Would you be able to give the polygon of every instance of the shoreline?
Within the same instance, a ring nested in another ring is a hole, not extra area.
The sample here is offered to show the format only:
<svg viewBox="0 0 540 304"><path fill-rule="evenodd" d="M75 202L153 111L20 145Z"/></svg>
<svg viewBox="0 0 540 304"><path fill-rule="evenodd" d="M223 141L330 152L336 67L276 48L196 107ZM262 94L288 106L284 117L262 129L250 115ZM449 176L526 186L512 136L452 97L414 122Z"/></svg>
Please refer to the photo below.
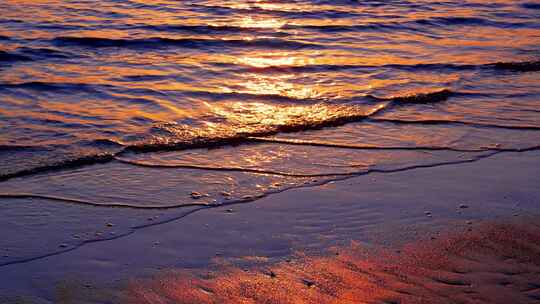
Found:
<svg viewBox="0 0 540 304"><path fill-rule="evenodd" d="M263 260L270 264L279 263L298 252L316 256L332 247L348 246L353 239L365 247L395 247L431 234L436 237L441 232L457 227L475 227L478 223L503 219L536 216L540 214L538 185L540 178L536 173L540 151L516 153L505 153L471 163L390 173L375 173L313 187L293 189L261 199L253 203L203 210L179 220L146 228L119 239L91 243L72 251L23 264L4 266L2 270L10 280L0 288L0 297L10 298L27 295L37 303L54 303L59 291L75 278L75 285L82 286L84 293L98 294L97 290L122 290L128 280L150 278L172 269L211 269L214 261L250 266ZM79 290L75 286L67 290Z"/></svg>

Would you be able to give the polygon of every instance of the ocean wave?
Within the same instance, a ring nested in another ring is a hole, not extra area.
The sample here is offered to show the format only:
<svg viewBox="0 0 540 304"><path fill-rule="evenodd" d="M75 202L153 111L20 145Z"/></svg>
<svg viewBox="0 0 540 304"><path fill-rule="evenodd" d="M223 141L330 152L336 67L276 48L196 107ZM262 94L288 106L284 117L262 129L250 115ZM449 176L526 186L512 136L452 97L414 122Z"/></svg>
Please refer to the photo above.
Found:
<svg viewBox="0 0 540 304"><path fill-rule="evenodd" d="M0 180L7 180L13 178L45 172L108 162L120 155L127 153L133 153L202 148L239 144L250 142L249 136L263 136L276 134L280 132L293 132L341 125L351 122L358 121L378 111L381 108L366 109L358 106L318 104L313 105L294 107L288 106L276 107L278 119L271 120L275 112L268 113L263 117L251 117L255 120L267 120L267 124L254 124L249 121L242 121L242 114L238 117L233 117L226 122L214 124L210 127L198 127L184 124L168 123L155 124L146 134L141 135L141 139L134 142L122 144L108 140L73 143L74 146L90 146L93 150L110 152L99 153L57 161L53 158L49 162L44 158L43 165L4 174L0 174Z"/></svg>
<svg viewBox="0 0 540 304"><path fill-rule="evenodd" d="M277 73L288 72L311 73L334 71L344 71L357 69L362 70L392 69L396 70L409 71L459 71L482 70L507 70L521 72L540 71L540 61L531 61L503 62L481 64L468 64L446 63L429 63L407 64L393 64L371 65L344 65L322 64L294 65L280 65L261 67L255 67L247 65L240 67L244 69L261 73Z"/></svg>
<svg viewBox="0 0 540 304"><path fill-rule="evenodd" d="M435 28L457 26L486 26L500 28L537 28L537 24L529 22L506 22L476 17L434 17L422 19L403 21L372 22L363 24L308 24L286 23L275 26L280 30L278 31L274 28L268 28L253 26L217 25L212 24L178 25L137 25L129 28L133 29L160 32L185 32L195 34L209 35L213 34L262 33L270 33L274 36L279 35L284 36L288 35L288 30L314 31L324 33L362 32L381 31L385 32L392 31L427 31Z"/></svg>
<svg viewBox="0 0 540 304"><path fill-rule="evenodd" d="M126 144L121 153L126 152L149 152L153 151L204 148L242 143L252 141L250 137L260 137L274 135L280 133L287 133L318 129L338 126L353 122L357 122L375 115L383 111L392 109L393 106L401 106L409 104L439 102L461 93L444 89L434 92L397 96L385 98L371 96L372 101L367 104L337 104L317 103L308 105L294 106L289 105L273 106L266 112L250 112L243 107L239 113L233 111L219 110L227 114L215 114L219 115L229 115L213 123L211 127L197 126L175 123L157 123L135 143Z"/></svg>
<svg viewBox="0 0 540 304"><path fill-rule="evenodd" d="M190 38L176 39L160 37L134 39L117 39L89 37L71 37L58 37L53 39L51 43L62 46L76 46L96 48L150 48L171 47L194 48L210 48L214 47L239 48L250 47L248 48L283 49L322 48L325 46L318 44L287 40L268 38L263 38L251 40L243 39L202 39Z"/></svg>
<svg viewBox="0 0 540 304"><path fill-rule="evenodd" d="M486 26L500 28L536 28L539 26L535 23L531 22L505 22L496 20L492 20L487 18L475 17L430 17L432 18L421 19L413 21L411 23L420 25L424 26L437 27L460 26Z"/></svg>
<svg viewBox="0 0 540 304"><path fill-rule="evenodd" d="M448 89L443 89L441 90L432 92L413 94L409 95L397 96L389 98L392 102L402 105L405 104L413 104L434 103L444 101L453 96L458 94Z"/></svg>
<svg viewBox="0 0 540 304"><path fill-rule="evenodd" d="M273 136L280 133L298 132L339 126L364 120L372 122L406 124L459 124L472 125L476 127L533 130L540 130L538 126L506 126L447 120L431 120L409 121L404 120L379 118L377 114L399 107L418 104L442 102L465 93L457 92L447 89L443 89L432 92L385 97L367 96L368 104L334 104L320 103L298 106L284 105L273 106L265 111L258 111L247 113L244 107L239 113L225 109L219 110L227 115L223 119L208 125L202 124L198 126L178 123L161 123L153 125L146 134L139 134L136 141L120 143L108 139L75 143L79 146L88 146L99 151L108 151L108 152L72 158L6 174L0 175L0 180L3 180L50 171L108 162L112 161L125 154L205 148L260 142L263 137ZM448 149L443 147L423 147L431 150ZM4 149L15 149L9 146L0 146ZM350 147L368 149L377 147ZM391 149L406 149L403 147L395 147Z"/></svg>
<svg viewBox="0 0 540 304"><path fill-rule="evenodd" d="M159 32L186 32L194 34L201 34L205 35L212 34L229 34L246 33L250 34L255 33L272 33L272 35L277 35L274 28L267 29L269 28L250 26L218 25L207 24L191 25L179 25L138 25L129 28L131 29L135 29L152 31Z"/></svg>
<svg viewBox="0 0 540 304"><path fill-rule="evenodd" d="M164 150L169 150L203 148L235 144L245 142L249 136L266 136L270 135L339 126L344 124L361 120L383 109L387 102L383 102L368 108L354 105L335 105L319 103L311 105L275 107L267 113L254 112L248 115L229 112L226 121L222 123L215 123L210 127L195 128L189 125L172 123L156 124L150 131L150 137L143 142L126 147L125 151L134 152L148 152ZM264 123L256 123L256 121L264 121Z"/></svg>

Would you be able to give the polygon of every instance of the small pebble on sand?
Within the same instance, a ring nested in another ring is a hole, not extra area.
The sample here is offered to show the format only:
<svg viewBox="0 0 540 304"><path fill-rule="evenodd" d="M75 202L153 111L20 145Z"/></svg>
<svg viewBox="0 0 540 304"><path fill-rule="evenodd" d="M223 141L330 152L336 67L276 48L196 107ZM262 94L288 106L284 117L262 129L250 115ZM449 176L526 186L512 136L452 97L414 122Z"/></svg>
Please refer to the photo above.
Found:
<svg viewBox="0 0 540 304"><path fill-rule="evenodd" d="M192 192L190 193L192 194L190 194L193 199L200 199L203 195L201 193L194 191Z"/></svg>
<svg viewBox="0 0 540 304"><path fill-rule="evenodd" d="M305 285L309 287L312 287L316 284L312 281L304 279L303 281Z"/></svg>

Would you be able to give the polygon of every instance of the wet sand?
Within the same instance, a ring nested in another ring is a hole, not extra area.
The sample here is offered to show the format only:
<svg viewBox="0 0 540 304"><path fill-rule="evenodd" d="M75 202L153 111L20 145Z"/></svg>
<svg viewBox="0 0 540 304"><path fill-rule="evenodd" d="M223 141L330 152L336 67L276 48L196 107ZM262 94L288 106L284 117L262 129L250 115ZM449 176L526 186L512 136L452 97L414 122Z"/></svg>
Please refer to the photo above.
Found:
<svg viewBox="0 0 540 304"><path fill-rule="evenodd" d="M525 223L512 222L485 224L478 227L409 243L395 250L367 249L359 245L346 248L335 248L324 257L304 256L274 265L247 269L231 267L216 272L206 273L188 272L164 275L157 279L134 282L128 287L125 303L288 303L496 303L540 303L540 228L537 218Z"/></svg>
<svg viewBox="0 0 540 304"><path fill-rule="evenodd" d="M336 301L342 304L348 296L354 301L415 303L420 301L450 303L478 299L479 303L511 298L526 304L537 302L539 231L530 221L540 214L538 206L540 177L537 173L539 151L518 153L503 153L475 162L409 170L391 173L375 173L318 186L295 189L272 195L250 203L186 212L186 216L172 221L138 229L132 233L107 240L85 243L79 247L29 261L2 266L2 281L0 292L3 303L74 303L133 302L150 297L146 303L160 303L160 297L178 298L191 294L202 304L224 295L233 293L237 299L256 293L262 297L257 302L252 299L245 303L263 303L268 299L275 299L274 303L306 301ZM192 283L175 273L188 269L198 278ZM328 257L329 248L339 248L340 256ZM177 293L185 283L189 285L184 294ZM211 277L200 279L200 274L210 272ZM101 228L113 230L123 222L115 222L113 227ZM223 265L235 266L223 272ZM352 240L358 246L349 248ZM512 227L515 221L524 223ZM348 265L357 265L352 271ZM298 253L306 257L298 259ZM202 292L199 285L206 286Z"/></svg>

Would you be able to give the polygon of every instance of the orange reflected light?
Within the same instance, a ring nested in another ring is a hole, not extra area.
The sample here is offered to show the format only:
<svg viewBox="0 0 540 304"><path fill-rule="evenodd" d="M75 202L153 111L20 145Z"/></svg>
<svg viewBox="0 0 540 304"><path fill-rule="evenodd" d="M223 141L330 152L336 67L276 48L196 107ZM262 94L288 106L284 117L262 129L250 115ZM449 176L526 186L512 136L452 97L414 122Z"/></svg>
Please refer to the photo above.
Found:
<svg viewBox="0 0 540 304"><path fill-rule="evenodd" d="M309 65L316 64L315 60L316 59L302 56L293 56L289 53L285 52L281 52L279 53L275 53L259 57L247 56L241 57L235 60L237 64L247 65L258 68L263 68L275 66L304 66Z"/></svg>
<svg viewBox="0 0 540 304"><path fill-rule="evenodd" d="M257 102L235 102L222 105L205 103L211 112L216 115L227 119L228 124L235 127L236 132L262 130L270 126L292 126L315 125L343 118L365 116L370 115L385 108L385 103L365 108L352 106L322 104L290 106L268 104ZM224 127L220 124L217 124L209 123L208 127Z"/></svg>
<svg viewBox="0 0 540 304"><path fill-rule="evenodd" d="M286 21L280 20L274 18L264 19L254 19L250 16L248 16L241 19L237 26L244 28L259 28L272 29L276 29L280 28L286 24Z"/></svg>
<svg viewBox="0 0 540 304"><path fill-rule="evenodd" d="M244 84L245 90L241 90L240 93L245 93L257 95L278 95L296 99L318 98L321 94L314 89L313 86L300 85L286 81L297 76L293 74L278 76L267 76L256 74L252 74L252 79L245 82Z"/></svg>

